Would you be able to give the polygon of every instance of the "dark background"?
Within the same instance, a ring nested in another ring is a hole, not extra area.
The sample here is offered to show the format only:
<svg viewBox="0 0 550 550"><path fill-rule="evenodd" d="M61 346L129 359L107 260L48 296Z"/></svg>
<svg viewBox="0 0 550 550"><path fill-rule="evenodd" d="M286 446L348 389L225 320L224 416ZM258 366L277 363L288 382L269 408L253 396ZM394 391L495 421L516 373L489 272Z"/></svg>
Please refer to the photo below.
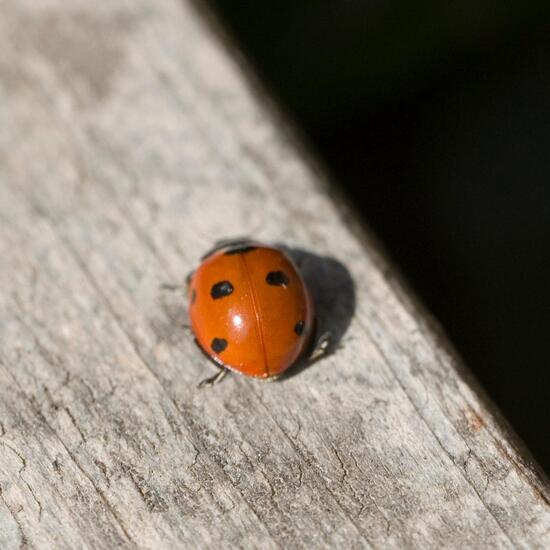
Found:
<svg viewBox="0 0 550 550"><path fill-rule="evenodd" d="M312 1L264 0L252 3L233 0L209 0L211 4L272 93L295 120L333 172L422 299L440 321L466 361L542 465L550 472L550 443L548 403L550 388L550 39L550 2L466 0L461 2L366 0Z"/></svg>

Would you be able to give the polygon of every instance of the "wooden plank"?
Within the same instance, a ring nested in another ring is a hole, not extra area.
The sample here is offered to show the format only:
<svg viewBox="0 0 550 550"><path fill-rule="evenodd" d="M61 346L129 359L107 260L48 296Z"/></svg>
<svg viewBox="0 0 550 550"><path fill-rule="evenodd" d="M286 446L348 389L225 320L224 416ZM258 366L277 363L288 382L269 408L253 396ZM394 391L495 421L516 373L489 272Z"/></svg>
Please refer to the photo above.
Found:
<svg viewBox="0 0 550 550"><path fill-rule="evenodd" d="M257 93L206 20L189 3L174 0L90 2L82 0L4 0L0 32L0 547L83 548L262 547L548 547L550 539L548 486L428 319L396 281L394 273L347 212L330 197L324 177L307 162L293 138ZM307 251L305 269L319 300L321 321L340 337L335 354L272 385L234 376L214 388L198 391L195 384L213 371L195 348L187 328L183 294L161 289L162 284L180 282L215 239L245 234Z"/></svg>

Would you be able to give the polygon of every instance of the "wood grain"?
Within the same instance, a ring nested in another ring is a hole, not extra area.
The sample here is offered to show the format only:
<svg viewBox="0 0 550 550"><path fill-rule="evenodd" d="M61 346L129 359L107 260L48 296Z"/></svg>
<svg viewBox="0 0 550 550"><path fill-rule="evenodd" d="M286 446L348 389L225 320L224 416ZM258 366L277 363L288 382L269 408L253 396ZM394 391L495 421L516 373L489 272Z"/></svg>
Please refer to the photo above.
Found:
<svg viewBox="0 0 550 550"><path fill-rule="evenodd" d="M548 547L550 543L549 489L442 338L400 285L374 244L329 194L325 176L304 159L300 146L246 78L237 59L193 5L175 0L88 2L81 0L4 0L0 24L0 548L205 548ZM183 292L165 290L161 285L179 283L216 239L242 235L287 244L301 260L318 300L323 324L335 332L337 344L328 358L272 384L233 376L210 390L197 390L197 382L214 371L195 348L188 330Z"/></svg>

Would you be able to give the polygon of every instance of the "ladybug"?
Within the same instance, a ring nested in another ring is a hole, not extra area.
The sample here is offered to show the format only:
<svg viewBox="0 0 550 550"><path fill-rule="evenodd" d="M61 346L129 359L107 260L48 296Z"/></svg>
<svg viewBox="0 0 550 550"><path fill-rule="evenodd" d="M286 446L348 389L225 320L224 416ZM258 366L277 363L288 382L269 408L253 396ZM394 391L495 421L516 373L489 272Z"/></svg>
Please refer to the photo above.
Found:
<svg viewBox="0 0 550 550"><path fill-rule="evenodd" d="M221 369L216 375L203 381L200 386L214 384L223 378L229 370L251 377L271 380L275 379L300 360L307 358L312 361L324 354L329 344L329 335L325 334L315 343L315 312L313 300L303 279L293 262L281 249L250 241L227 241L220 244L204 256L198 268L188 276L189 319L198 347Z"/></svg>

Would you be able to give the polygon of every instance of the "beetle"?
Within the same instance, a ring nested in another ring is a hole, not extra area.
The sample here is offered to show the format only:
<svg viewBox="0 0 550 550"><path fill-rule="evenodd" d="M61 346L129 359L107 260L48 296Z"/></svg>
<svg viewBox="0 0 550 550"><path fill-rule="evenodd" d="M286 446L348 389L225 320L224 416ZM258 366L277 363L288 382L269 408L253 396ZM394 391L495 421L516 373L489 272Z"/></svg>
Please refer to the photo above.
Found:
<svg viewBox="0 0 550 550"><path fill-rule="evenodd" d="M273 380L279 377L289 368L302 360L313 361L326 353L330 339L328 332L316 339L316 326L315 305L305 282L292 260L282 249L247 240L221 242L204 256L200 266L187 277L190 324L197 344L207 357L212 360L219 369L217 374L203 381L199 386L216 384L230 371L255 378Z"/></svg>

